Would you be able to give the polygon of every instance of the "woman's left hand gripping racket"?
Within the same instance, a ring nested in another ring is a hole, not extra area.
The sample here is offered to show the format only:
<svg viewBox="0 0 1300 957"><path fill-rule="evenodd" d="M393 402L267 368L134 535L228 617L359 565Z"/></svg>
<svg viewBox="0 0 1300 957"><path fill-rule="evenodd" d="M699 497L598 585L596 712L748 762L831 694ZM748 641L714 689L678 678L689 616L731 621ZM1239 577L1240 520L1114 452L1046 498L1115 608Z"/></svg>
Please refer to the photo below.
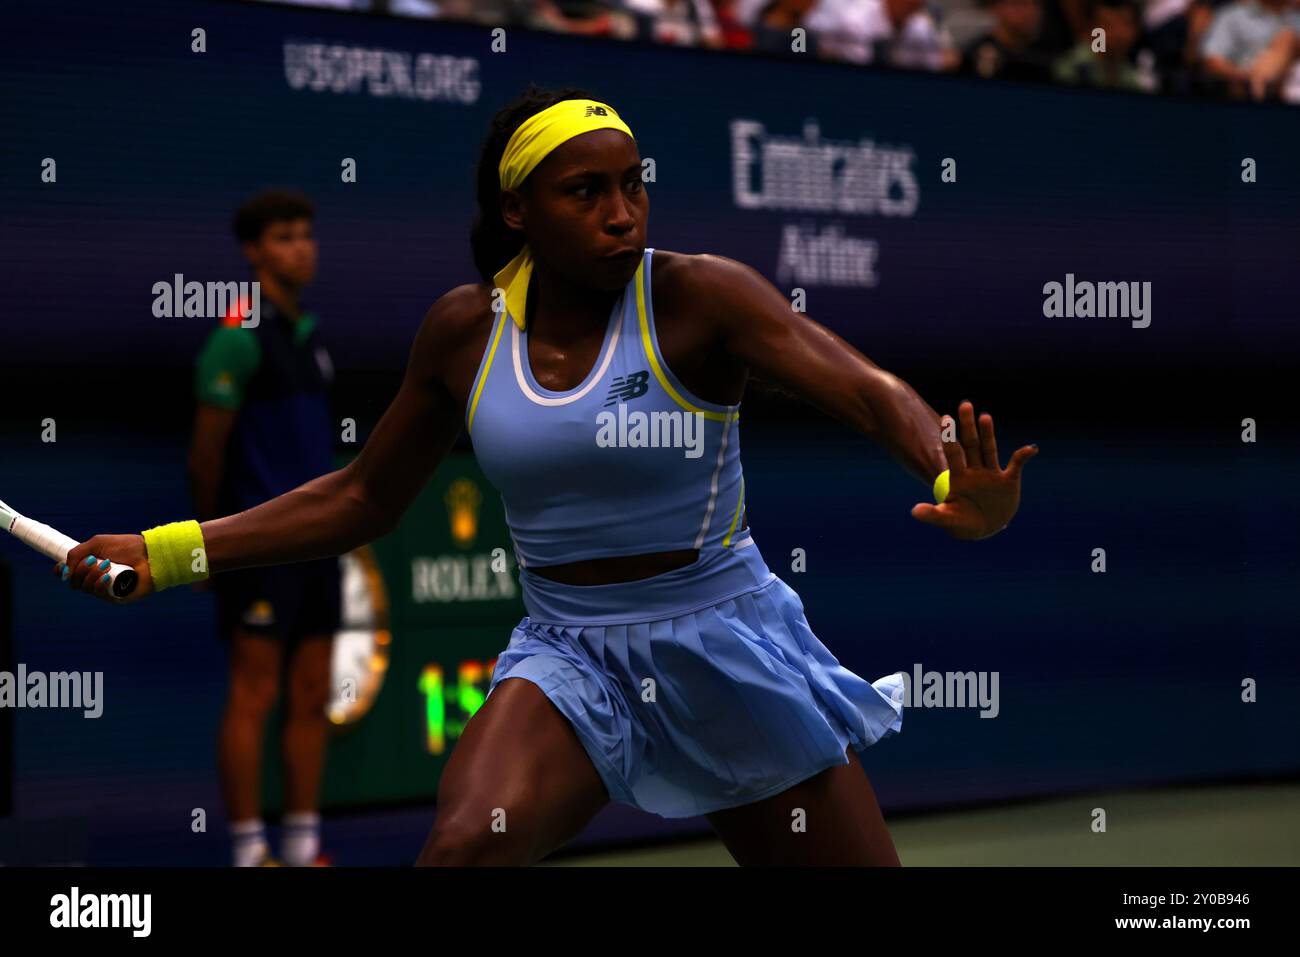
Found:
<svg viewBox="0 0 1300 957"><path fill-rule="evenodd" d="M37 551L58 562L66 562L69 550L77 547L79 543L49 526L22 515L0 500L0 524L7 531ZM107 591L108 597L120 601L124 600L134 591L139 579L137 572L129 566L112 563L105 573L110 576Z"/></svg>

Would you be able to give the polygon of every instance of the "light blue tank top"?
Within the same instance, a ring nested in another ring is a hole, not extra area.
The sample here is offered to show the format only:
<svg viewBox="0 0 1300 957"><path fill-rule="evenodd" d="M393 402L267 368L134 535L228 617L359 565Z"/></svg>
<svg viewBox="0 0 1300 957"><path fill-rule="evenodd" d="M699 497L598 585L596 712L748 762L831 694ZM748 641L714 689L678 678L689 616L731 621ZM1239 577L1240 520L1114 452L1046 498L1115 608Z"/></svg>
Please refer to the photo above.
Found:
<svg viewBox="0 0 1300 957"><path fill-rule="evenodd" d="M702 566L717 567L721 554L753 546L747 529L743 530L745 491L739 452L738 405L717 405L694 396L675 378L659 351L651 296L652 248L646 248L638 270L611 311L601 351L585 379L573 389L558 393L539 386L528 362L528 337L504 310L497 316L467 404L467 424L479 464L502 496L518 562L525 569L603 557L699 548Z"/></svg>

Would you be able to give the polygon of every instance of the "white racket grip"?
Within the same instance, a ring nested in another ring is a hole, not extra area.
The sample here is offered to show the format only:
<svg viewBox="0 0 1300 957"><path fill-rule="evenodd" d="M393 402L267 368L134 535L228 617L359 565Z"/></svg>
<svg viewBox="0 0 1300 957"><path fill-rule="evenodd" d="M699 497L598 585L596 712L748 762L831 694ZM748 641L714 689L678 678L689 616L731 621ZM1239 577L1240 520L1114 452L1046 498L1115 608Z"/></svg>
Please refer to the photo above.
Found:
<svg viewBox="0 0 1300 957"><path fill-rule="evenodd" d="M15 518L10 531L17 538L53 560L66 563L68 552L80 543L45 524L20 515ZM111 563L106 572L110 577L109 596L120 600L129 595L134 588L138 579L137 573L129 566Z"/></svg>

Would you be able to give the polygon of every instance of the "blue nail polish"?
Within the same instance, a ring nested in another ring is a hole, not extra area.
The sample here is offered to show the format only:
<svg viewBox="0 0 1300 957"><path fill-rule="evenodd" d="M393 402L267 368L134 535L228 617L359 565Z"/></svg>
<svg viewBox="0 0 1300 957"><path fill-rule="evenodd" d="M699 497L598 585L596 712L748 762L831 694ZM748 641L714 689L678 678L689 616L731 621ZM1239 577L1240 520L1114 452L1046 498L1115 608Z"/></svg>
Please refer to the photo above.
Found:
<svg viewBox="0 0 1300 957"><path fill-rule="evenodd" d="M87 556L85 563L88 567L94 564L95 560L94 556Z"/></svg>
<svg viewBox="0 0 1300 957"><path fill-rule="evenodd" d="M111 578L111 574L107 573L100 579L100 584L107 582Z"/></svg>
<svg viewBox="0 0 1300 957"><path fill-rule="evenodd" d="M110 567L111 563L109 559L105 558L99 565L99 569L106 569Z"/></svg>
<svg viewBox="0 0 1300 957"><path fill-rule="evenodd" d="M62 570L61 577L63 581L67 581L70 577L71 572L69 567L66 564L62 566Z"/></svg>

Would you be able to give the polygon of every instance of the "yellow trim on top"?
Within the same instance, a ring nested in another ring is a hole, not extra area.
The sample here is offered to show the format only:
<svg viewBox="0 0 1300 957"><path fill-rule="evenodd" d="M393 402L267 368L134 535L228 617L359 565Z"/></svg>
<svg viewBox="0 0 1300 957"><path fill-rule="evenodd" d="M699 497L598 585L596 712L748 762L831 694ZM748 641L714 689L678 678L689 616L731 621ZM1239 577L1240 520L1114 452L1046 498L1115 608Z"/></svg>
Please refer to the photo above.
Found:
<svg viewBox="0 0 1300 957"><path fill-rule="evenodd" d="M738 410L730 413L718 412L704 409L686 400L670 383L657 359L649 328L644 295L644 275L645 263L644 258L636 274L636 297L638 316L643 348L654 375L665 392L680 406L690 412L701 414L706 419L722 422L738 419Z"/></svg>
<svg viewBox="0 0 1300 957"><path fill-rule="evenodd" d="M467 424L467 430L472 434L473 423L479 401L490 372L497 348L499 344L505 325L505 309L496 320L496 330L474 395L471 404Z"/></svg>
<svg viewBox="0 0 1300 957"><path fill-rule="evenodd" d="M724 548L729 546L740 516L742 512L742 507L744 503L744 495L745 481L742 474L740 493L736 509L727 534L724 538L722 544Z"/></svg>

